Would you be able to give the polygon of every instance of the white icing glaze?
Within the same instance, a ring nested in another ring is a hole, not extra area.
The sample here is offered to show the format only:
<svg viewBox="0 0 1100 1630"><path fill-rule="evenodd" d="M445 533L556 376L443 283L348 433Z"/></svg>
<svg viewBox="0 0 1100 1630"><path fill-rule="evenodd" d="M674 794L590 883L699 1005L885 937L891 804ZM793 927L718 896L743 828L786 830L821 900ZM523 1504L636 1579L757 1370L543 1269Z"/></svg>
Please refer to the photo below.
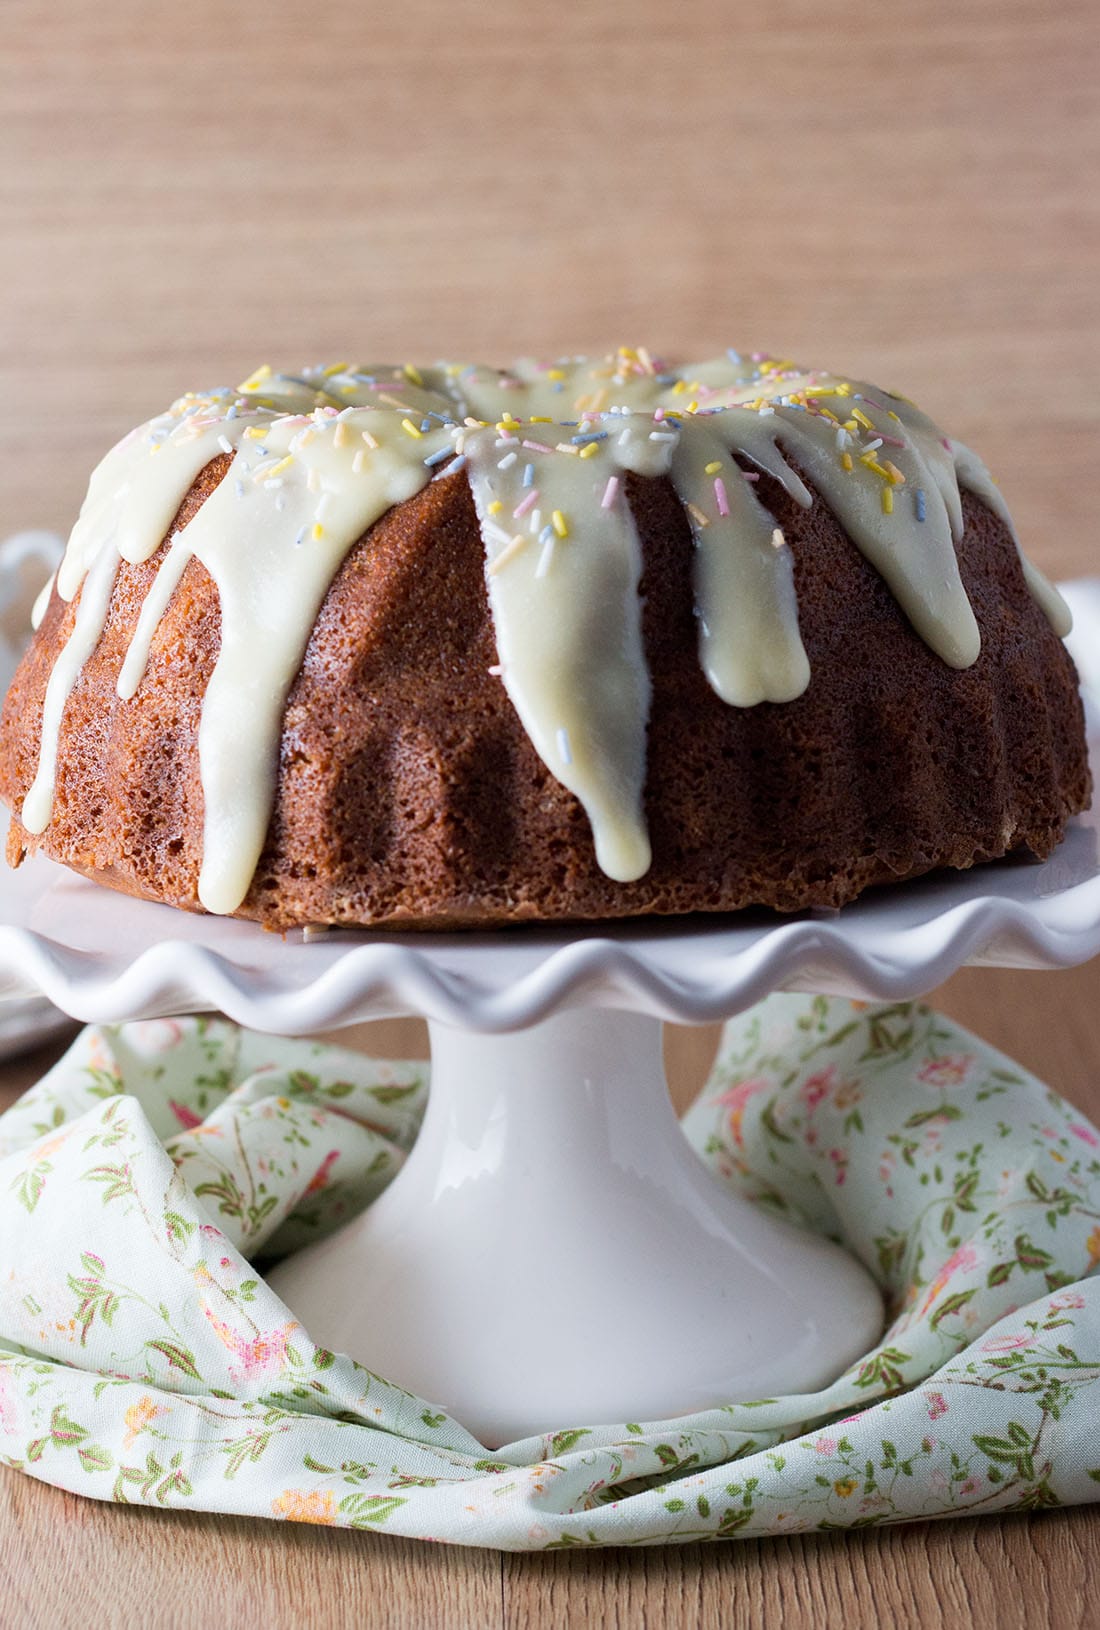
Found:
<svg viewBox="0 0 1100 1630"><path fill-rule="evenodd" d="M770 474L804 508L814 501L804 473L890 587L916 632L950 665L966 667L979 655L979 633L958 572L955 545L962 532L961 483L1012 526L998 490L979 460L903 399L769 358L728 356L687 369L663 370L642 350L621 350L602 362L520 363L506 373L478 366L330 367L290 377L263 369L237 389L189 396L112 448L95 473L56 580L61 599L81 596L74 627L47 684L39 768L21 812L27 830L40 834L50 820L64 704L102 633L119 561L144 562L157 550L196 477L220 453L233 460L221 483L172 541L146 598L117 682L119 696L137 706L152 641L190 558L201 561L218 586L221 649L204 698L198 744L205 809L200 901L211 912L233 912L247 893L271 818L283 709L325 595L351 546L392 505L412 496L434 477L466 466L479 517L503 683L538 754L587 811L601 868L621 882L642 876L651 861L642 803L650 684L642 647L639 540L625 495L625 472L670 477L694 535L700 661L712 689L733 706L794 700L810 681L799 630L791 553L741 463ZM1068 613L1058 594L1025 559L1027 585L1059 634L1068 630Z"/></svg>

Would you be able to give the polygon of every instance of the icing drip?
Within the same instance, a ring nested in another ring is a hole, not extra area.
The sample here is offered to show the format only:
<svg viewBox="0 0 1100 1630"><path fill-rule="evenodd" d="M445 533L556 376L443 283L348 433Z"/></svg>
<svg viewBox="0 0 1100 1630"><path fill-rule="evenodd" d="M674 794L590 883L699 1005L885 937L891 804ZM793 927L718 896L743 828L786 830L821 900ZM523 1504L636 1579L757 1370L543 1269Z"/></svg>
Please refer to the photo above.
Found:
<svg viewBox="0 0 1100 1630"><path fill-rule="evenodd" d="M955 545L962 532L960 486L975 493L1012 528L1001 496L981 462L908 403L838 377L762 356L728 356L688 369L662 371L644 350L621 350L603 362L519 363L509 373L476 366L332 367L283 376L264 368L238 388L185 397L114 447L95 472L54 585L63 601L82 593L73 627L46 686L39 767L21 811L26 830L40 834L50 822L64 704L102 633L120 560L142 562L157 550L198 474L221 453L233 459L218 487L173 538L145 599L116 686L123 701L136 701L159 624L190 559L199 559L218 586L221 648L203 700L198 745L205 818L199 900L211 912L232 913L247 893L271 818L284 706L325 595L351 546L384 512L439 476L466 470L478 512L503 684L540 758L581 803L591 823L598 863L616 881L637 879L651 864L643 801L650 686L641 635L641 549L625 494L625 472L670 478L692 529L700 662L712 689L733 706L789 702L804 691L811 675L799 632L791 553L742 465L768 473L804 508L815 501L804 474L891 589L914 629L947 663L964 668L979 656L979 633L958 572ZM1028 588L1060 635L1068 631L1070 615L1056 590L1020 555Z"/></svg>

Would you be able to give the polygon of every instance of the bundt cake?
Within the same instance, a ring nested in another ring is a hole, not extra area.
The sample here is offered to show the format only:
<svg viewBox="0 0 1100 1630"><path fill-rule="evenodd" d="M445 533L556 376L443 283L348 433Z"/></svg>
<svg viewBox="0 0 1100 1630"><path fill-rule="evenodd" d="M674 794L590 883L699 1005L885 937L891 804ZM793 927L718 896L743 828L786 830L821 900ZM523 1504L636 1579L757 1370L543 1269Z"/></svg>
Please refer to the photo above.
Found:
<svg viewBox="0 0 1100 1630"><path fill-rule="evenodd" d="M674 369L628 347L601 361L523 362L505 373L479 366L323 367L288 376L264 368L237 388L188 395L118 444L99 465L5 706L0 731L0 793L14 812L7 853L13 865L34 848L112 887L182 907L250 917L278 930L305 924L480 925L770 907L838 906L875 884L1024 851L1045 857L1091 790L1083 723L1061 597L1020 554L1004 502L981 462L902 397L757 353Z"/></svg>

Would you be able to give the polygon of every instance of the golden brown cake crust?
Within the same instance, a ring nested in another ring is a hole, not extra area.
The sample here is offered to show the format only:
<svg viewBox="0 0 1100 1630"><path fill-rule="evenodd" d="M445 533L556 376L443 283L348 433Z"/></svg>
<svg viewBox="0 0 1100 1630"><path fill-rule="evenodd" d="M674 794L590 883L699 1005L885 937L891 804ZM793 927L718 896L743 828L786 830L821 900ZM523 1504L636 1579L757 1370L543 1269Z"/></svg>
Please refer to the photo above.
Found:
<svg viewBox="0 0 1100 1630"><path fill-rule="evenodd" d="M757 489L793 549L799 618L813 678L795 702L729 707L712 692L699 665L691 580L693 543L680 504L668 483L629 475L625 484L644 550L644 641L653 684L645 803L654 863L638 882L616 883L598 868L585 812L538 758L493 668L497 655L485 587L483 545L467 482L446 476L388 513L353 547L326 598L286 706L275 806L263 855L240 914L280 930L309 922L444 927L773 907L840 906L870 885L995 858L1020 848L1045 857L1091 794L1083 722L1073 662L1026 589L1016 549L1002 522L966 493L959 567L982 634L982 655L970 669L950 669L910 628L892 595L819 498L806 511L766 476ZM145 594L166 551L164 544L146 564L121 567L102 639L71 693L63 720L53 818L39 841L23 830L17 812L35 773L45 684L75 614L56 594L10 689L0 725L0 794L15 812L7 849L14 864L33 848L123 891L197 910L203 810L196 741L202 698L220 646L217 590L202 565L192 559L155 636L146 675L134 700L120 701L114 686ZM185 524L224 474L229 458L217 458L201 473L168 533Z"/></svg>

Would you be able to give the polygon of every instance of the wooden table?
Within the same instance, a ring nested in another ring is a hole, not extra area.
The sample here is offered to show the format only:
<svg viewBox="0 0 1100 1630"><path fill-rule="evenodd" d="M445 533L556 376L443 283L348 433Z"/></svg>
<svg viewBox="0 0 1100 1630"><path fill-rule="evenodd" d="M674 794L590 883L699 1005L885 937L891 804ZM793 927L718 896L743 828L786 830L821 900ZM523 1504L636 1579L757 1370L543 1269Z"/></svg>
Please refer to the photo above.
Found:
<svg viewBox="0 0 1100 1630"><path fill-rule="evenodd" d="M1100 197L1100 13L1092 0L1039 9L1023 0L924 0L917 6L778 0L756 7L700 0L605 0L586 6L402 0L400 6L131 0L5 0L0 58L0 237L5 257L0 319L0 534L18 526L69 526L91 464L120 432L190 386L241 378L261 361L421 359L447 353L497 360L633 341L684 356L747 343L847 369L916 397L994 465L1033 557L1057 576L1097 569L1095 460L1100 397ZM92 1505L7 1473L0 1477L0 1621L7 1627L253 1625L737 1624L1058 1627L1097 1622L1084 1593L1100 1557L1100 1517L1085 1511L684 1550L504 1558L351 1533ZM965 971L935 998L1100 1119L1100 967L1058 976ZM678 1032L670 1042L674 1091L690 1095L714 1035ZM41 1060L4 1071L8 1097L36 1075ZM400 1051L409 1035L389 1030L381 1044Z"/></svg>

